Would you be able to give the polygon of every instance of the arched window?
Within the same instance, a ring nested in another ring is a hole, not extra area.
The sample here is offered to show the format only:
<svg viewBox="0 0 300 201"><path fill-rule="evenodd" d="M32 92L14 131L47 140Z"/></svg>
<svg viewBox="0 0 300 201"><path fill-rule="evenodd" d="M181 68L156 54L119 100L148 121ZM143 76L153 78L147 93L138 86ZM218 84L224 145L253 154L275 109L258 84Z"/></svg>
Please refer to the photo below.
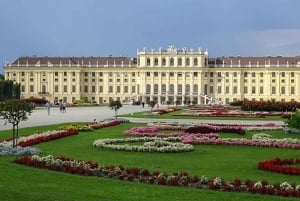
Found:
<svg viewBox="0 0 300 201"><path fill-rule="evenodd" d="M178 58L178 66L182 66L182 58Z"/></svg>
<svg viewBox="0 0 300 201"><path fill-rule="evenodd" d="M170 66L174 66L174 58L171 58L170 61Z"/></svg>
<svg viewBox="0 0 300 201"><path fill-rule="evenodd" d="M162 94L166 94L166 85L164 84L162 84L161 88L161 92Z"/></svg>
<svg viewBox="0 0 300 201"><path fill-rule="evenodd" d="M174 94L174 85L172 84L170 84L169 89L169 94Z"/></svg>
<svg viewBox="0 0 300 201"><path fill-rule="evenodd" d="M146 60L147 63L147 66L150 66L150 58L147 58L147 62Z"/></svg>
<svg viewBox="0 0 300 201"><path fill-rule="evenodd" d="M198 85L196 84L194 84L193 89L193 93L196 94L198 93Z"/></svg>
<svg viewBox="0 0 300 201"><path fill-rule="evenodd" d="M154 94L158 94L158 84L154 84Z"/></svg>
<svg viewBox="0 0 300 201"><path fill-rule="evenodd" d="M180 84L178 84L177 88L177 92L178 94L182 94L182 85Z"/></svg>
<svg viewBox="0 0 300 201"><path fill-rule="evenodd" d="M198 59L196 58L194 58L194 66L198 66Z"/></svg>
<svg viewBox="0 0 300 201"><path fill-rule="evenodd" d="M190 86L191 85L187 84L185 86L185 92L188 96L190 93Z"/></svg>
<svg viewBox="0 0 300 201"><path fill-rule="evenodd" d="M158 64L158 58L155 58L154 61L154 65L157 66Z"/></svg>
<svg viewBox="0 0 300 201"><path fill-rule="evenodd" d="M151 86L152 85L148 84L146 86L146 94L150 94L151 92Z"/></svg>
<svg viewBox="0 0 300 201"><path fill-rule="evenodd" d="M166 59L164 58L162 58L162 66L165 66L166 64Z"/></svg>
<svg viewBox="0 0 300 201"><path fill-rule="evenodd" d="M186 58L186 66L190 66L190 59L188 58Z"/></svg>

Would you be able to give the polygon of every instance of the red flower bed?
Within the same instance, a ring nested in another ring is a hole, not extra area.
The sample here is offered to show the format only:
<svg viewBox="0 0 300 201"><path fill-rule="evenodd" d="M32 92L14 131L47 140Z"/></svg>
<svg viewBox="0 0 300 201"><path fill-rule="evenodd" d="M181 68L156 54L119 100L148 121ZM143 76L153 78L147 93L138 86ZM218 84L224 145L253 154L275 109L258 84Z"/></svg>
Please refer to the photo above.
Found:
<svg viewBox="0 0 300 201"><path fill-rule="evenodd" d="M281 173L285 174L294 175L300 175L300 168L294 167L290 165L293 165L300 164L300 158L292 159L281 159L277 157L271 160L263 161L264 162L259 162L258 167L258 169Z"/></svg>
<svg viewBox="0 0 300 201"><path fill-rule="evenodd" d="M78 133L78 131L76 130L67 130L69 131L60 132L56 134L52 134L47 136L42 136L31 139L29 139L25 141L21 141L16 145L23 147L30 146L35 144L39 144L40 143L49 141L73 135L77 135Z"/></svg>
<svg viewBox="0 0 300 201"><path fill-rule="evenodd" d="M90 127L93 129L99 129L103 128L117 125L121 123L120 121L116 120L112 121L106 123L96 124L92 124Z"/></svg>
<svg viewBox="0 0 300 201"><path fill-rule="evenodd" d="M282 184L269 185L267 181L256 182L256 183L248 179L243 182L237 178L230 182L217 177L211 180L200 180L198 176L190 177L188 173L183 171L179 173L174 172L171 176L155 170L152 174L146 169L142 170L136 167L130 168L126 168L122 166L116 166L112 165L108 166L99 166L98 163L90 161L87 162L83 161L76 161L65 157L53 158L52 156L41 159L25 156L22 157L15 160L16 163L37 168L41 168L86 176L90 176L107 177L122 180L134 181L153 184L189 187L196 188L228 191L237 192L245 192L265 194L282 196L300 197L300 189L296 188L294 185L289 188L285 188ZM57 160L63 161L59 163Z"/></svg>

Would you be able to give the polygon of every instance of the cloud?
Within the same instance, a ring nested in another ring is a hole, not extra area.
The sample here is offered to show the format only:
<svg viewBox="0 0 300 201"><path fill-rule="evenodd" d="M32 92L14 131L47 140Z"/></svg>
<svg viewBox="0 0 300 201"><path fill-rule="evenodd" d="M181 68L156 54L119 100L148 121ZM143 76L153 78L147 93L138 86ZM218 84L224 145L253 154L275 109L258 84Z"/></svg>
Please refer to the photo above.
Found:
<svg viewBox="0 0 300 201"><path fill-rule="evenodd" d="M234 35L235 39L234 41L234 45L239 46L243 49L245 48L244 52L254 52L261 56L270 55L274 56L278 55L291 56L295 56L300 55L300 29L275 29L271 30L242 32Z"/></svg>

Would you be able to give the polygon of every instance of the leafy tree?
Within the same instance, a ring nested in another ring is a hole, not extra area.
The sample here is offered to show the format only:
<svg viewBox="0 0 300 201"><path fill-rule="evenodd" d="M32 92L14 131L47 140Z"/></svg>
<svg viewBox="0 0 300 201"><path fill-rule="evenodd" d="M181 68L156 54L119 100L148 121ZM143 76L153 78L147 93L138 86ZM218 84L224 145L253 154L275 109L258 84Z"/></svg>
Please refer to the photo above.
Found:
<svg viewBox="0 0 300 201"><path fill-rule="evenodd" d="M4 80L4 75L2 74L0 74L0 80Z"/></svg>
<svg viewBox="0 0 300 201"><path fill-rule="evenodd" d="M121 102L117 100L116 101L112 101L109 103L109 107L113 110L115 111L115 116L117 120L117 112L122 106Z"/></svg>
<svg viewBox="0 0 300 201"><path fill-rule="evenodd" d="M11 100L7 100L3 102L0 102L0 118L12 124L13 126L13 148L17 148L18 130L18 126L20 121L25 121L29 118L28 117L32 112L33 107L32 107L31 103L28 102L24 100L18 100L15 99Z"/></svg>
<svg viewBox="0 0 300 201"><path fill-rule="evenodd" d="M288 121L286 122L288 127L293 128L300 129L300 112L297 112L293 114L290 119L286 120Z"/></svg>
<svg viewBox="0 0 300 201"><path fill-rule="evenodd" d="M12 99L12 98L19 99L20 95L20 84L14 83L13 81L9 80L1 80L0 78L0 101Z"/></svg>
<svg viewBox="0 0 300 201"><path fill-rule="evenodd" d="M153 101L151 101L147 104L151 107L151 113L153 109L157 103L158 102Z"/></svg>

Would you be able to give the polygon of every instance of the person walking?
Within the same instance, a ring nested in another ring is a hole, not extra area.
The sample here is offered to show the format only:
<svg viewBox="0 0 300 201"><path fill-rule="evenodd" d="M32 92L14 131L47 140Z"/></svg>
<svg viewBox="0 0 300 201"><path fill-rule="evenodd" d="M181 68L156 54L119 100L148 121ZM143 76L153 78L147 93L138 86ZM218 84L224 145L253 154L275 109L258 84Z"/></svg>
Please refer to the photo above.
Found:
<svg viewBox="0 0 300 201"><path fill-rule="evenodd" d="M48 113L48 117L50 115L50 111L51 105L50 101L47 101L47 103L45 105L46 108Z"/></svg>

